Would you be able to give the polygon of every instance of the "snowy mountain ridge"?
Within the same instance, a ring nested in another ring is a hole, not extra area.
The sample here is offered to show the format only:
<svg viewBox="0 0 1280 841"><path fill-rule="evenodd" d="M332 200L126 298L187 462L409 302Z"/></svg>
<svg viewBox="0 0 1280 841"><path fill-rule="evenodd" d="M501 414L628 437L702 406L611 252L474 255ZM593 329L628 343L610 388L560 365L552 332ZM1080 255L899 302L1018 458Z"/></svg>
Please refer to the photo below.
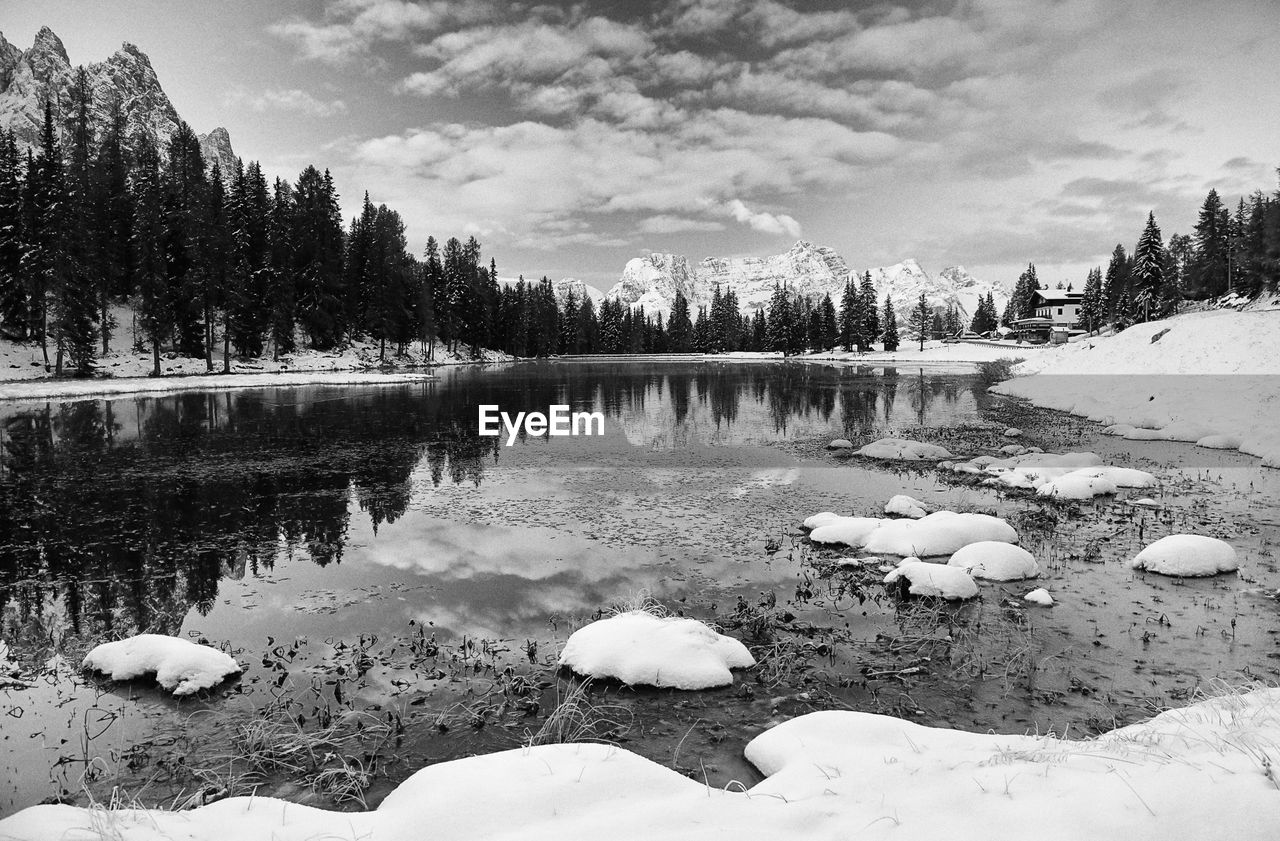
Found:
<svg viewBox="0 0 1280 841"><path fill-rule="evenodd" d="M46 100L52 102L56 114L62 105L61 128L69 129L71 115L67 107L77 68L71 64L63 43L51 29L44 27L37 34L31 48L25 51L9 43L0 32L0 128L12 130L21 149L38 147ZM92 95L92 113L97 126L107 125L113 101L119 99L131 135L140 129L155 140L163 156L165 147L179 125L180 117L162 87L148 57L135 45L126 42L118 51L103 61L84 65ZM224 173L232 172L235 158L226 129L220 127L198 137L206 161L218 163Z"/></svg>
<svg viewBox="0 0 1280 841"><path fill-rule="evenodd" d="M741 312L748 314L761 307L766 309L776 284L785 283L792 292L815 298L829 293L837 306L851 272L845 260L834 250L802 240L783 254L761 257L709 257L694 265L683 255L655 253L628 261L621 277L605 296L633 307L644 306L647 314L660 313L669 316L677 291L684 295L694 313L701 306L709 306L718 283L723 293L731 290L737 295ZM954 305L966 322L972 318L980 299L991 293L1000 312L1009 296L1001 285L976 279L961 266L946 267L934 278L912 258L890 266L869 269L880 306L890 294L901 319L923 291L932 309L940 312Z"/></svg>

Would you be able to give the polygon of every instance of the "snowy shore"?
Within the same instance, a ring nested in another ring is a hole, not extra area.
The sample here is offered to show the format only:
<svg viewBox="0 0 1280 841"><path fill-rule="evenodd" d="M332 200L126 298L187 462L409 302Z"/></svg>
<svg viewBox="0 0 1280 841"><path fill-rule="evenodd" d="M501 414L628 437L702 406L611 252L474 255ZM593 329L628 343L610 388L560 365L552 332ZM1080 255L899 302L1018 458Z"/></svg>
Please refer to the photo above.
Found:
<svg viewBox="0 0 1280 841"><path fill-rule="evenodd" d="M162 377L150 376L154 362L149 354L116 351L98 360L97 377L84 379L54 378L47 375L39 346L0 341L0 400L73 399L135 394L153 394L200 390L220 390L311 385L371 385L416 382L433 379L432 369L441 366L509 361L507 355L485 350L480 360L449 352L437 343L429 360L416 348L405 357L386 357L393 364L383 366L376 343L363 341L335 351L302 350L275 361L269 359L233 360L230 374L222 373L222 358L215 354L213 374L207 371L204 359L163 355L161 361Z"/></svg>
<svg viewBox="0 0 1280 841"><path fill-rule="evenodd" d="M1273 837L1277 782L1268 757L1280 740L1280 689L1257 689L1241 694L1224 694L1085 741L1026 735L996 735L930 727L893 717L848 711L816 712L783 722L754 738L744 754L767 778L750 789L715 789L618 747L594 743L543 745L427 766L399 786L373 811L340 814L267 797L234 797L186 812L42 805L0 820L0 839L51 841L80 837L218 839L417 839L428 826L434 839L691 838L760 839L930 838L975 839L1029 835L1041 841L1075 841L1080 838L1261 840Z"/></svg>
<svg viewBox="0 0 1280 841"><path fill-rule="evenodd" d="M1108 432L1133 440L1168 440L1192 442L1208 448L1233 449L1262 458L1264 466L1280 467L1280 432L1274 420L1280 413L1280 311L1215 310L1181 315L1165 320L1136 325L1112 337L1088 339L1028 356L1015 370L1016 377L992 388L993 392L1026 399L1037 405L1063 411L1109 425Z"/></svg>

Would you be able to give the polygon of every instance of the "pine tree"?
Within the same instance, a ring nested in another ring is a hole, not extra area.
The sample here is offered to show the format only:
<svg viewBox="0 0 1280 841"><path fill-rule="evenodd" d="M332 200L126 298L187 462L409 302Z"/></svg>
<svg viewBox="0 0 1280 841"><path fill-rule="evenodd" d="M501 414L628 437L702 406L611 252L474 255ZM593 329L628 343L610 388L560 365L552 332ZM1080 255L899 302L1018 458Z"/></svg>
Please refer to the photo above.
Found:
<svg viewBox="0 0 1280 841"><path fill-rule="evenodd" d="M1021 319L1034 317L1035 315L1038 298L1037 294L1040 287L1034 264L1029 263L1027 268L1020 276L1014 291L1013 298L1016 302L1015 306L1016 318Z"/></svg>
<svg viewBox="0 0 1280 841"><path fill-rule="evenodd" d="M949 305L946 312L945 319L942 326L942 334L954 337L963 332L964 326L958 308L954 305ZM979 305L985 308L985 299Z"/></svg>
<svg viewBox="0 0 1280 841"><path fill-rule="evenodd" d="M1082 295L1080 309L1080 321L1088 332L1092 333L1100 327L1105 317L1105 303L1103 297L1102 275L1100 267L1096 267L1089 272Z"/></svg>
<svg viewBox="0 0 1280 841"><path fill-rule="evenodd" d="M165 272L164 238L165 234L164 206L165 202L165 189L161 178L159 154L151 137L145 131L138 131L133 142L135 161L132 171L133 218L132 222L131 259L136 281L136 308L142 332L151 347L153 358L152 376L161 376L160 349L173 330L173 303Z"/></svg>
<svg viewBox="0 0 1280 841"><path fill-rule="evenodd" d="M288 234L291 259L289 285L293 287L297 322L307 336L311 347L320 350L331 350L361 326L364 315L363 294L364 258L372 232L361 226L362 240L356 245L360 252L356 267L349 272L344 262L346 246L337 194L329 170L322 172L309 165L301 173L288 201L292 209ZM361 220L362 226L371 226L373 209L366 193ZM350 285L355 282L354 296Z"/></svg>
<svg viewBox="0 0 1280 841"><path fill-rule="evenodd" d="M205 295L201 245L206 221L204 214L207 208L207 175L197 136L185 122L180 122L169 142L167 166L164 172L166 188L165 239L167 281L173 292L176 339L179 352L186 356L203 356L206 330L203 321ZM261 235L265 239L265 213ZM264 197L267 190L263 181Z"/></svg>
<svg viewBox="0 0 1280 841"><path fill-rule="evenodd" d="M199 260L201 299L205 329L204 351L207 371L213 372L213 351L216 339L215 330L218 310L226 306L231 268L232 240L229 198L219 164L215 162L210 170L204 215L204 223L199 240Z"/></svg>
<svg viewBox="0 0 1280 841"><path fill-rule="evenodd" d="M1216 297L1225 293L1228 287L1229 257L1229 215L1216 190L1211 188L1200 210L1195 230L1196 254L1192 271L1193 290L1200 296Z"/></svg>
<svg viewBox="0 0 1280 841"><path fill-rule="evenodd" d="M98 222L95 232L98 261L98 288L99 325L104 355L110 352L110 339L114 326L110 314L111 303L128 295L135 286L131 256L133 208L129 185L130 163L126 154L127 124L121 99L117 96L108 105L108 123L103 129L95 164L97 187L95 201L98 207Z"/></svg>
<svg viewBox="0 0 1280 841"><path fill-rule="evenodd" d="M868 348L873 341L881 335L882 327L880 320L876 294L870 272L866 271L862 277L860 289L863 302L862 306L866 319L863 330Z"/></svg>
<svg viewBox="0 0 1280 841"><path fill-rule="evenodd" d="M46 100L39 155L28 162L27 195L24 201L26 212L24 227L27 233L24 266L24 272L28 280L28 313L31 323L28 333L40 342L46 370L50 369L48 350L50 319L50 302L63 287L67 271L64 243L67 204L61 152L55 133L51 105Z"/></svg>
<svg viewBox="0 0 1280 841"><path fill-rule="evenodd" d="M269 265L267 299L271 309L269 327L273 350L273 359L278 361L282 354L291 354L295 349L294 329L297 312L298 285L295 278L294 234L295 208L293 190L287 182L278 178L274 180L268 232Z"/></svg>
<svg viewBox="0 0 1280 841"><path fill-rule="evenodd" d="M1114 250L1105 275L1102 297L1103 321L1110 322L1115 321L1125 314L1121 304L1126 295L1128 284L1128 260L1123 245L1117 244Z"/></svg>
<svg viewBox="0 0 1280 841"><path fill-rule="evenodd" d="M433 236L429 236L424 251L424 262L423 266L424 284L430 292L430 307L433 327L432 338L433 344L436 339L447 341L446 325L449 314L443 267L438 243ZM434 343L428 350L429 355L434 355Z"/></svg>
<svg viewBox="0 0 1280 841"><path fill-rule="evenodd" d="M825 351L830 351L836 346L839 336L839 329L837 323L835 308L829 293L823 295L823 297L819 305L819 348Z"/></svg>
<svg viewBox="0 0 1280 841"><path fill-rule="evenodd" d="M767 327L766 344L768 350L787 354L792 347L793 319L791 308L791 302L784 284L776 284L770 302L767 317Z"/></svg>
<svg viewBox="0 0 1280 841"><path fill-rule="evenodd" d="M26 340L29 328L28 293L23 272L24 233L23 215L24 175L16 141L11 131L0 130L0 336L18 340Z"/></svg>
<svg viewBox="0 0 1280 841"><path fill-rule="evenodd" d="M683 293L677 290L667 327L667 332L669 348L672 352L683 353L692 350L694 345L694 327L689 314L689 307L688 302ZM584 303L590 303L588 298Z"/></svg>
<svg viewBox="0 0 1280 841"><path fill-rule="evenodd" d="M912 309L909 321L909 328L913 337L918 340L920 352L924 350L924 343L930 332L931 324L931 310L925 294L921 292L916 304Z"/></svg>
<svg viewBox="0 0 1280 841"><path fill-rule="evenodd" d="M890 294L886 298L882 321L884 325L883 340L883 347L886 352L895 352L899 346L899 340L896 317Z"/></svg>
<svg viewBox="0 0 1280 841"><path fill-rule="evenodd" d="M1132 281L1134 314L1142 321L1147 321L1157 314L1161 306L1161 292L1164 287L1164 248L1159 228L1151 211L1134 253L1134 268Z"/></svg>
<svg viewBox="0 0 1280 841"><path fill-rule="evenodd" d="M861 309L861 298L851 278L846 280L842 294L839 318L839 340L844 352L851 352L856 345L861 349L860 341L862 325L865 320L865 316Z"/></svg>
<svg viewBox="0 0 1280 841"><path fill-rule="evenodd" d="M70 149L65 176L65 208L60 248L65 267L55 298L55 330L58 337L58 370L62 371L62 358L65 351L72 367L82 376L91 372L97 338L98 290L94 277L100 270L96 252L96 237L98 205L93 164L94 127L91 116L92 96L85 69L81 67L76 72L71 91L72 127Z"/></svg>

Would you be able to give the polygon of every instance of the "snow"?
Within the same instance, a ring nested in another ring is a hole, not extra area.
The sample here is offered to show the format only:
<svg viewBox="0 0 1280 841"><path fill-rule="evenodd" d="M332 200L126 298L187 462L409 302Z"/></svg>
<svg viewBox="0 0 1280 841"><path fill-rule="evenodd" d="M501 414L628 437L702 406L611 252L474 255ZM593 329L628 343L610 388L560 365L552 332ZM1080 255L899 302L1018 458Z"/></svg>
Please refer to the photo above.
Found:
<svg viewBox="0 0 1280 841"><path fill-rule="evenodd" d="M908 461L949 459L954 457L949 451L940 446L899 438L883 438L868 444L855 451L855 455L884 460Z"/></svg>
<svg viewBox="0 0 1280 841"><path fill-rule="evenodd" d="M836 517L832 519L817 515L806 522L819 518L820 525L811 531L810 538L814 543L841 544L864 549L872 553L902 556L934 556L949 555L968 544L986 540L1016 543L1018 538L1015 530L1003 520L989 515L938 511L918 519L887 519L863 517Z"/></svg>
<svg viewBox="0 0 1280 841"><path fill-rule="evenodd" d="M656 616L644 611L631 611L593 622L575 631L569 638L557 662L579 674L595 678L613 678L627 684L695 690L727 685L733 683L732 668L747 668L756 664L754 658L740 641L717 633L707 625L694 619Z"/></svg>
<svg viewBox="0 0 1280 841"><path fill-rule="evenodd" d="M232 374L207 373L205 359L162 354L162 377L151 377L152 361L151 354L115 351L94 363L100 376L92 379L54 379L45 371L39 346L0 339L0 399L71 398L147 393L305 385L310 384L356 385L415 382L431 379L430 366L508 361L507 355L484 349L480 361L449 353L437 342L431 362L427 363L417 344L407 356L391 360L398 370L384 370L380 364L377 343L359 341L343 349L329 352L302 350L273 362L269 357L232 361ZM126 308L117 308L117 321L126 324L131 317ZM123 329L115 336L114 345L123 346L129 341ZM213 363L219 372L222 367L221 354L216 352Z"/></svg>
<svg viewBox="0 0 1280 841"><path fill-rule="evenodd" d="M1239 566L1235 549L1229 544L1219 539L1206 536L1186 534L1177 534L1162 538L1143 549L1129 564L1132 568L1175 577L1204 577L1237 570Z"/></svg>
<svg viewBox="0 0 1280 841"><path fill-rule="evenodd" d="M185 812L126 810L107 812L62 805L39 805L0 820L0 836L15 841L61 841L89 837L93 826L114 838L201 841L301 841L320 838L414 841L429 827L432 841L555 841L566 838L610 838L619 841L674 841L696 837L727 840L801 838L817 841L944 838L965 841L1020 835L1040 841L1076 841L1083 838L1123 838L1135 841L1192 838L1204 841L1260 841L1274 836L1276 791L1265 756L1280 739L1280 689L1260 688L1210 699L1090 739L1070 740L1049 736L976 733L919 724L902 718L842 710L815 712L779 723L750 740L743 754L766 778L746 791L710 787L623 749L603 744L561 744L511 750L427 766L406 780L373 811L338 813L260 796L231 798Z"/></svg>
<svg viewBox="0 0 1280 841"><path fill-rule="evenodd" d="M1014 427L1009 427L1003 433L1005 437L1019 437L1022 435L1022 431L1018 428Z"/></svg>
<svg viewBox="0 0 1280 841"><path fill-rule="evenodd" d="M1018 377L991 387L994 392L1027 399L1035 404L1072 413L1110 426L1110 431L1132 440L1170 440L1205 441L1205 447L1225 449L1234 443L1241 452L1260 457L1264 466L1280 466L1280 428L1273 420L1280 412L1280 379L1274 376L1280 352L1280 312L1273 310L1209 310L1133 326L1111 337L1096 337L1030 355L1017 368Z"/></svg>
<svg viewBox="0 0 1280 841"><path fill-rule="evenodd" d="M853 449L854 445L852 442L847 439L834 439L827 445L827 449L831 450L842 449Z"/></svg>
<svg viewBox="0 0 1280 841"><path fill-rule="evenodd" d="M1041 572L1033 555L1021 547L998 541L981 541L960 548L951 557L947 565L963 569L975 578L994 581L1009 581L1037 577Z"/></svg>
<svg viewBox="0 0 1280 841"><path fill-rule="evenodd" d="M854 547L862 546L871 534L885 522L882 518L838 516L821 521L815 519L824 516L820 514L806 520L805 525L813 529L809 536L812 542L823 544L842 544ZM818 522L817 526L809 526L810 521Z"/></svg>
<svg viewBox="0 0 1280 841"><path fill-rule="evenodd" d="M918 519L925 517L928 513L925 503L907 495L898 494L892 497L884 507L884 513L889 514L894 514L911 518Z"/></svg>
<svg viewBox="0 0 1280 841"><path fill-rule="evenodd" d="M1045 607L1051 606L1055 603L1053 598L1045 588L1037 588L1027 593L1023 598L1026 601Z"/></svg>
<svg viewBox="0 0 1280 841"><path fill-rule="evenodd" d="M904 578L909 584L909 591L912 595L928 597L937 597L949 600L962 600L976 597L979 591L976 583L969 573L960 568L943 564L923 562L916 558L908 557L884 577L884 584L892 584Z"/></svg>
<svg viewBox="0 0 1280 841"><path fill-rule="evenodd" d="M105 674L114 680L122 681L153 674L160 685L177 696L190 695L201 689L211 688L243 670L233 658L219 650L175 637L153 634L142 634L122 640L101 644L89 652L81 667Z"/></svg>
<svg viewBox="0 0 1280 841"><path fill-rule="evenodd" d="M1038 496L1047 497L1064 500L1087 500L1098 496L1115 494L1117 490L1116 484L1107 478L1078 471L1074 471L1051 480L1037 487L1036 492Z"/></svg>

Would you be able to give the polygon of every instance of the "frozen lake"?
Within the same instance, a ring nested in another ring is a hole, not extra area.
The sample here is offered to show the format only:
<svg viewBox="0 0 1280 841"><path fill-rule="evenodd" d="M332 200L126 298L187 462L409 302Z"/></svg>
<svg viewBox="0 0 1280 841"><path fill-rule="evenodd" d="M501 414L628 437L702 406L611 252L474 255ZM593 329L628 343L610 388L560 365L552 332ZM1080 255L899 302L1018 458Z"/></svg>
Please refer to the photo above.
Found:
<svg viewBox="0 0 1280 841"><path fill-rule="evenodd" d="M21 683L0 684L0 816L54 796L82 802L120 785L147 805L254 790L325 805L370 805L424 763L519 746L538 730L571 682L552 665L567 634L614 604L648 594L671 610L712 621L749 644L762 664L727 689L698 693L594 687L619 726L607 734L639 753L718 784L759 779L741 757L741 745L771 722L815 709L852 708L906 715L922 723L1001 732L1098 732L1180 702L1211 677L1275 679L1280 479L1237 454L1099 438L1095 427L989 396L973 372L768 364L524 364L452 371L423 384L257 390L58 403L0 404L0 633L18 664ZM952 509L993 511L1010 520L1047 572L1038 583L985 584L981 601L954 608L894 603L872 575L842 571L803 538L797 523L818 510L871 514L900 492ZM1153 471L1165 482L1160 510L1135 509L1121 498L1064 507L948 481L933 470L837 461L822 448L836 436L865 441L891 434L939 442L958 452L991 452L1011 422L1047 450L1095 449L1110 461ZM82 677L74 667L93 644L145 631L208 640L248 666L242 678L203 697L175 701L143 681L118 685ZM1132 573L1123 562L1156 536L1192 528L1227 534L1243 555L1242 574L1185 583ZM516 441L476 436L477 404L534 412L558 403L605 414L604 436ZM329 737L323 756L246 760L255 724L265 720ZM355 794L325 787L321 771L335 766L364 768L368 785ZM1050 610L1026 608L1019 597L1034 586L1047 586L1060 604Z"/></svg>

